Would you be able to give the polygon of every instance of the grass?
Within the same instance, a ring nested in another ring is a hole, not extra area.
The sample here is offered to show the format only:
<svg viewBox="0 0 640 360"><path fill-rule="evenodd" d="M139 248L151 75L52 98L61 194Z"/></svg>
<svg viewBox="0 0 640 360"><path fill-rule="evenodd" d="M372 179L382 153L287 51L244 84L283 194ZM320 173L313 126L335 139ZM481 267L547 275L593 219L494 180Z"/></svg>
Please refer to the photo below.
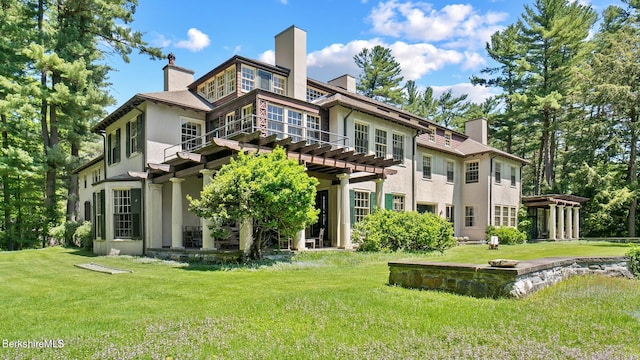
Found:
<svg viewBox="0 0 640 360"><path fill-rule="evenodd" d="M623 255L630 247L622 244L563 242L500 247L499 251L488 251L485 246L463 246L449 250L444 254L369 254L342 252L309 252L296 255L291 261L250 268L246 267L193 266L134 257L94 257L84 252L54 248L0 254L0 341L59 339L64 340L64 347L56 349L0 348L0 358L21 359L139 359L239 359L445 359L449 358L544 359L640 359L640 281L594 277L573 278L521 300L478 299L445 293L411 290L386 285L388 274L387 262L407 258L435 261L483 263L492 258L528 259L551 256ZM87 262L133 270L131 274L110 275L79 269L72 265Z"/></svg>

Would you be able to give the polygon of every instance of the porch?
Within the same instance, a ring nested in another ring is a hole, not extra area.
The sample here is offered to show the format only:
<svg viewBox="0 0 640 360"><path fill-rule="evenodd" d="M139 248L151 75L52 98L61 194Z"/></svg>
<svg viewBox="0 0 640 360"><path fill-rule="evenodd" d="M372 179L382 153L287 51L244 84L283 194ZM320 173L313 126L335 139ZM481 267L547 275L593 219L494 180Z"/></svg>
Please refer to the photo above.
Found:
<svg viewBox="0 0 640 360"><path fill-rule="evenodd" d="M582 203L586 202L588 198L571 195L548 194L550 195L530 196L526 196L522 198L522 202L528 209L528 216L532 222L531 233L530 235L532 239L560 240L580 239L580 230L579 226L580 218L580 208Z"/></svg>

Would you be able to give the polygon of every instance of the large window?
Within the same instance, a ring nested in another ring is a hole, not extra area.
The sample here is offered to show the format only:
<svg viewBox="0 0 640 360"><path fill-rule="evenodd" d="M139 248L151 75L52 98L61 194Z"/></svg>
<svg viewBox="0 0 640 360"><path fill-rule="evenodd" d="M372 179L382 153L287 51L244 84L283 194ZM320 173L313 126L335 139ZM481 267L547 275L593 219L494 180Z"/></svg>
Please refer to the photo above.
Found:
<svg viewBox="0 0 640 360"><path fill-rule="evenodd" d="M397 195L393 194L393 200L392 207L394 211L404 211L405 209L405 196L403 195Z"/></svg>
<svg viewBox="0 0 640 360"><path fill-rule="evenodd" d="M284 111L283 107L278 106L269 104L267 108L268 130L268 134L271 135L275 134L279 139L283 139L284 129Z"/></svg>
<svg viewBox="0 0 640 360"><path fill-rule="evenodd" d="M235 65L233 65L211 77L211 79L198 87L199 94L211 101L216 101L236 91L236 69Z"/></svg>
<svg viewBox="0 0 640 360"><path fill-rule="evenodd" d="M501 184L502 174L502 164L499 162L495 162L494 165L494 180L496 184Z"/></svg>
<svg viewBox="0 0 640 360"><path fill-rule="evenodd" d="M431 213L435 214L436 210L436 205L434 204L417 204L416 206L416 210L417 212L422 214L425 213Z"/></svg>
<svg viewBox="0 0 640 360"><path fill-rule="evenodd" d="M245 92L248 92L253 90L255 86L255 70L254 68L243 65L241 67L241 90Z"/></svg>
<svg viewBox="0 0 640 360"><path fill-rule="evenodd" d="M494 226L500 226L501 224L501 207L500 205L496 205L495 207L494 205Z"/></svg>
<svg viewBox="0 0 640 360"><path fill-rule="evenodd" d="M287 113L288 133L291 137L293 142L297 142L302 140L303 131L302 124L302 113L296 111L288 110Z"/></svg>
<svg viewBox="0 0 640 360"><path fill-rule="evenodd" d="M114 238L131 238L132 232L132 225L131 198L130 190L114 190L113 198L114 200Z"/></svg>
<svg viewBox="0 0 640 360"><path fill-rule="evenodd" d="M108 157L108 164L115 164L120 162L121 158L121 129L117 129L108 135L108 146L109 150Z"/></svg>
<svg viewBox="0 0 640 360"><path fill-rule="evenodd" d="M377 129L375 131L375 156L378 157L382 157L382 158L386 157L387 151L387 132L383 130Z"/></svg>
<svg viewBox="0 0 640 360"><path fill-rule="evenodd" d="M479 162L475 161L476 162L469 162L465 163L465 182L468 183L477 183L479 180Z"/></svg>
<svg viewBox="0 0 640 360"><path fill-rule="evenodd" d="M392 137L392 145L393 159L395 160L399 160L403 162L404 162L404 135L400 134L396 134L394 133Z"/></svg>
<svg viewBox="0 0 640 360"><path fill-rule="evenodd" d="M446 162L447 182L450 183L454 183L455 178L454 177L454 170L455 164L453 161L447 160Z"/></svg>
<svg viewBox="0 0 640 360"><path fill-rule="evenodd" d="M498 226L513 227L517 227L517 207L500 205L494 205L494 221L493 225Z"/></svg>
<svg viewBox="0 0 640 360"><path fill-rule="evenodd" d="M454 210L454 205L446 205L446 213L445 215L447 220L453 224L455 224L454 221L455 221Z"/></svg>
<svg viewBox="0 0 640 360"><path fill-rule="evenodd" d="M475 207L471 206L465 206L465 227L474 227L476 223L475 220L475 216L476 214Z"/></svg>
<svg viewBox="0 0 640 360"><path fill-rule="evenodd" d="M431 179L432 177L432 158L431 156L423 155L422 160L422 175L424 179Z"/></svg>
<svg viewBox="0 0 640 360"><path fill-rule="evenodd" d="M321 140L320 125L320 117L315 115L307 115L307 132L306 137L308 143L316 143Z"/></svg>
<svg viewBox="0 0 640 360"><path fill-rule="evenodd" d="M244 92L249 92L256 88L276 93L282 95L286 95L286 78L282 76L274 74L267 70L261 69L257 69L247 65L241 65L241 90Z"/></svg>
<svg viewBox="0 0 640 360"><path fill-rule="evenodd" d="M194 122L188 121L183 121L181 127L181 135L182 149L186 151L192 151L198 148L202 143L202 124Z"/></svg>
<svg viewBox="0 0 640 360"><path fill-rule="evenodd" d="M364 218L365 216L369 214L370 210L370 193L362 191L354 191L354 222L358 222Z"/></svg>
<svg viewBox="0 0 640 360"><path fill-rule="evenodd" d="M100 192L94 194L94 200L95 202L94 207L95 221L94 225L95 233L96 238L104 239L105 237L103 226L104 222L104 215L103 210L105 205L104 203L104 189L101 194Z"/></svg>
<svg viewBox="0 0 640 360"><path fill-rule="evenodd" d="M364 124L359 123L355 123L355 131L354 133L355 151L359 153L363 153L367 154L369 150L368 144L369 136L369 126Z"/></svg>
<svg viewBox="0 0 640 360"><path fill-rule="evenodd" d="M515 166L511 166L510 169L510 185L513 187L517 186L516 185L516 171L517 171Z"/></svg>

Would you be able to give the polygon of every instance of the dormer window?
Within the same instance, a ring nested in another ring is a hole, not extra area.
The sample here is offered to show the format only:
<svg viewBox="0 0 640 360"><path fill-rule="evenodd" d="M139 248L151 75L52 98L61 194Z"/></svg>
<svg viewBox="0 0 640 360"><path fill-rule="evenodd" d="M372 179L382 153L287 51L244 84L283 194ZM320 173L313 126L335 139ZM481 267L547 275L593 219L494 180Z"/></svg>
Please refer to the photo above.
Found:
<svg viewBox="0 0 640 360"><path fill-rule="evenodd" d="M236 90L236 68L234 64L224 70L219 72L213 76L209 80L198 87L198 93L211 102L216 101L235 92Z"/></svg>
<svg viewBox="0 0 640 360"><path fill-rule="evenodd" d="M306 99L309 103L323 96L327 95L327 93L323 91L311 87L307 87L306 94Z"/></svg>
<svg viewBox="0 0 640 360"><path fill-rule="evenodd" d="M276 93L282 95L286 95L286 79L282 76L274 74L266 70L253 68L247 65L242 65L241 69L242 83L242 92L249 92L256 88Z"/></svg>

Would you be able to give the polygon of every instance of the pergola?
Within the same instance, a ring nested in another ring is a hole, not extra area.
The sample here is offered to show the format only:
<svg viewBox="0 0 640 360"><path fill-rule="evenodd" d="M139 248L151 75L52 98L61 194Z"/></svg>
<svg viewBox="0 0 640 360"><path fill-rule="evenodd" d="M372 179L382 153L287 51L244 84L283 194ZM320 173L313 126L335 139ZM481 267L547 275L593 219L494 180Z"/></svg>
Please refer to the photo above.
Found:
<svg viewBox="0 0 640 360"><path fill-rule="evenodd" d="M528 196L522 197L522 202L528 209L529 217L532 218L532 238L555 240L572 239L577 239L580 237L579 232L579 210L582 203L586 202L588 198L573 195L561 194L546 194L548 195Z"/></svg>

